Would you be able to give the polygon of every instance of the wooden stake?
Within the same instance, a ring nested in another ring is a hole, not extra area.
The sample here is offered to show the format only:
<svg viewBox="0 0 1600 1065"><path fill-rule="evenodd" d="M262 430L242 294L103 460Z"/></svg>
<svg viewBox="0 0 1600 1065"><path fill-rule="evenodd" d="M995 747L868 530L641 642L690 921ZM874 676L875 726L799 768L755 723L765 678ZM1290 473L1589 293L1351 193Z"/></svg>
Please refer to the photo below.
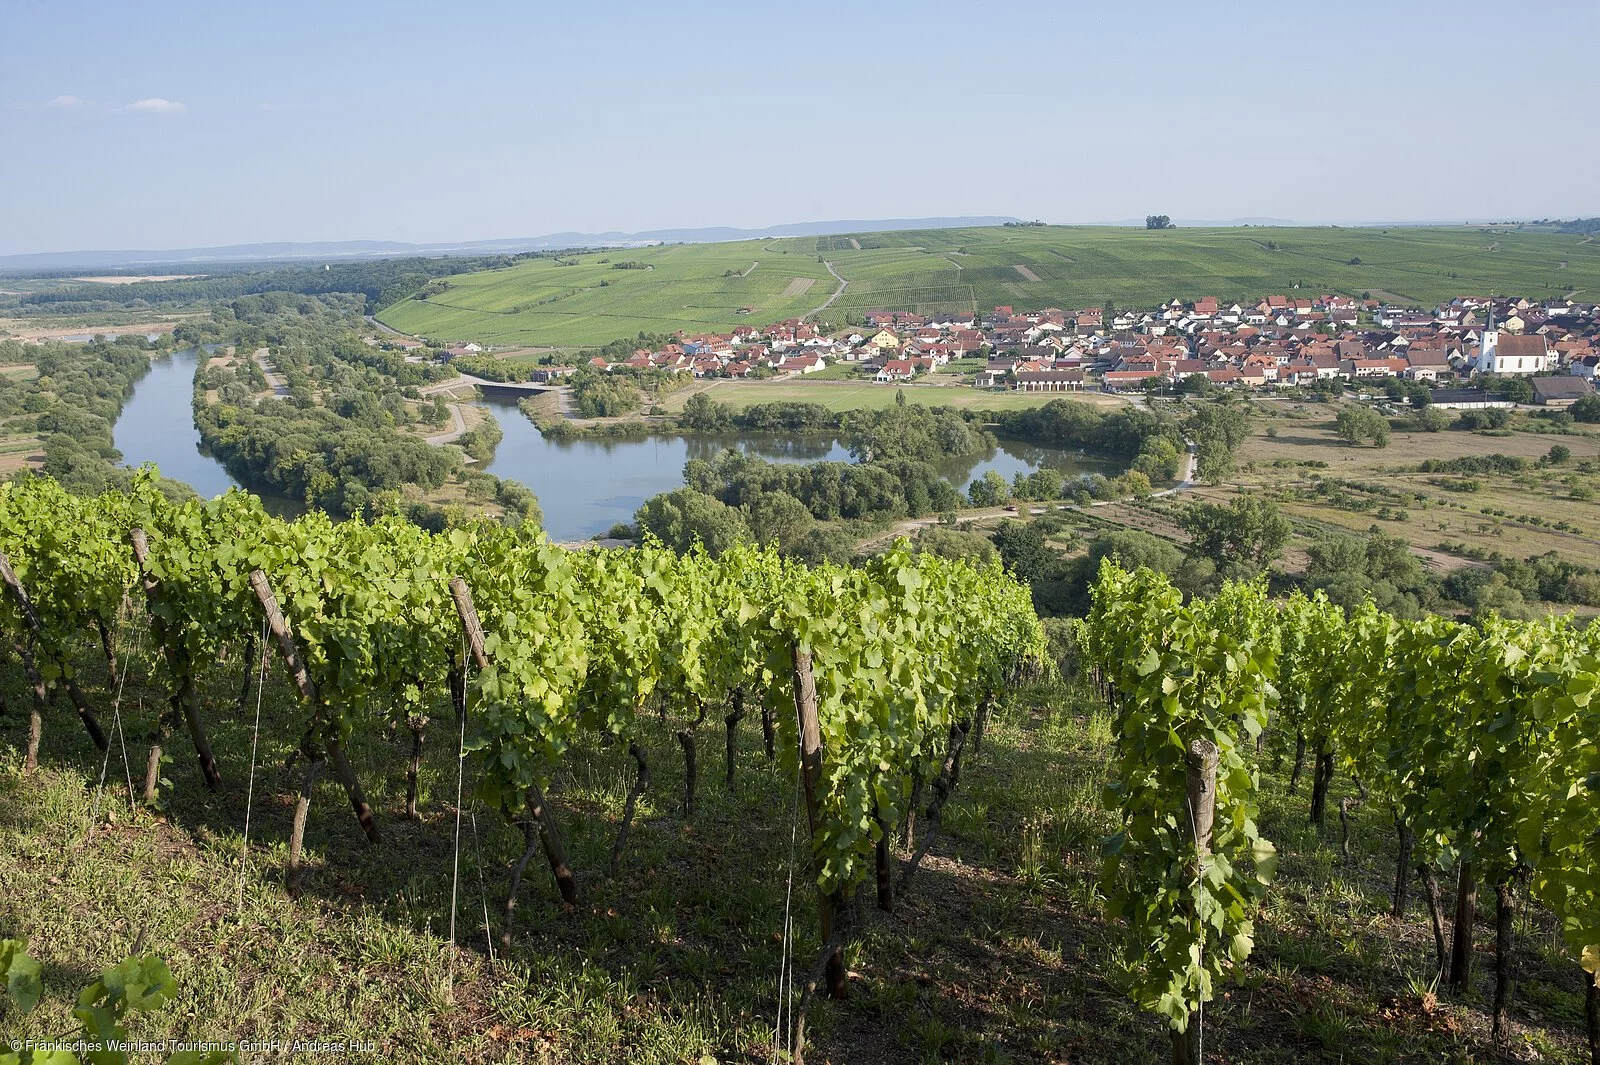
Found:
<svg viewBox="0 0 1600 1065"><path fill-rule="evenodd" d="M874 800L873 816L880 833L875 845L875 870L878 908L882 911L892 913L895 905L892 861L889 836L891 827L885 821L881 815L876 800Z"/></svg>
<svg viewBox="0 0 1600 1065"><path fill-rule="evenodd" d="M1513 922L1515 910L1514 880L1509 877L1496 885L1496 937L1495 982L1492 1012L1492 1039L1496 1046L1504 1046L1507 1035L1507 1013L1512 981Z"/></svg>
<svg viewBox="0 0 1600 1065"><path fill-rule="evenodd" d="M541 844L563 900L569 905L576 906L579 900L577 881L567 861L559 830L547 806L542 789L536 783L529 786L525 802L526 812L537 826ZM468 639L469 649L479 671L488 668L489 662L486 654L484 633L473 603L470 589L462 578L456 577L449 580L449 587ZM509 922L505 933L509 936Z"/></svg>
<svg viewBox="0 0 1600 1065"><path fill-rule="evenodd" d="M43 710L48 700L45 684L38 670L32 655L24 641L18 640L12 645L23 665L32 693L28 744L23 767L23 773L31 773L37 769L39 751L42 737L42 720Z"/></svg>
<svg viewBox="0 0 1600 1065"><path fill-rule="evenodd" d="M0 551L0 576L12 596L42 653L48 653L48 644L44 637L44 633L23 586L13 570L6 555ZM95 715L76 683L64 670L62 680L81 720L98 750L105 752L108 748L108 740Z"/></svg>
<svg viewBox="0 0 1600 1065"><path fill-rule="evenodd" d="M313 727L321 721L323 706L319 693L299 652L264 571L255 568L250 575L250 582L266 614L269 629L279 648L281 657L302 696L311 707ZM336 735L327 739L326 757L344 788L358 820L368 841L374 844L381 843L381 836L372 810Z"/></svg>
<svg viewBox="0 0 1600 1065"><path fill-rule="evenodd" d="M744 691L742 687L734 687L729 695L732 704L730 713L725 716L726 737L725 758L725 786L730 792L735 790L735 765L738 727L745 715L744 702Z"/></svg>
<svg viewBox="0 0 1600 1065"><path fill-rule="evenodd" d="M1475 873L1470 862L1463 862L1459 870L1457 899L1453 932L1449 983L1459 991L1465 991L1469 987L1473 954L1473 945L1477 887Z"/></svg>
<svg viewBox="0 0 1600 1065"><path fill-rule="evenodd" d="M213 791L219 791L221 786L220 774L200 713L200 699L195 686L191 659L181 639L172 639L167 623L159 614L160 591L159 582L148 570L148 543L144 529L136 527L129 532L132 549L140 570L142 586L146 597L152 629L163 651L177 686L172 698L172 708L182 712L195 747L206 786ZM147 772L146 799L153 802L154 780ZM159 739L154 748L153 762L159 764L161 743ZM161 733L167 732L164 721Z"/></svg>
<svg viewBox="0 0 1600 1065"><path fill-rule="evenodd" d="M819 809L817 790L822 768L822 758L818 704L810 654L795 643L792 651L794 694L799 724L802 782L814 861L818 875L822 872L815 850L819 826ZM829 995L837 1000L846 996L846 975L841 951L834 949L828 956L826 963L826 979ZM825 945L835 942L835 924L834 899L822 891L819 884L818 897L820 932Z"/></svg>
<svg viewBox="0 0 1600 1065"><path fill-rule="evenodd" d="M1190 876L1196 880L1202 875L1205 859L1209 857L1215 816L1216 782L1219 753L1215 744L1205 738L1190 741L1185 753L1186 779L1186 809L1179 816L1189 827L1195 853L1190 866ZM1198 1065L1201 1059L1202 1013L1191 1012L1185 1031L1172 1031L1172 1058L1174 1065Z"/></svg>

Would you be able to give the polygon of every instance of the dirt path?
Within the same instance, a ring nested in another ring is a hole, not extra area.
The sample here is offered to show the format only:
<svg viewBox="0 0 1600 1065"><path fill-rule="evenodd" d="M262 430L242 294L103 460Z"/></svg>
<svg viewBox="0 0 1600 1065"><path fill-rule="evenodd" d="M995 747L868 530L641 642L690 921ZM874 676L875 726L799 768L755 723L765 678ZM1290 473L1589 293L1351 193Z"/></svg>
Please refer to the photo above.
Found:
<svg viewBox="0 0 1600 1065"><path fill-rule="evenodd" d="M802 320L811 318L821 313L830 307L845 291L850 283L836 272L831 261L824 260L824 264L829 273L839 282L839 286L825 302L803 316Z"/></svg>
<svg viewBox="0 0 1600 1065"><path fill-rule="evenodd" d="M31 341L35 342L72 337L91 337L95 335L110 337L136 333L141 335L171 333L180 322L171 320L156 322L90 326L32 326L22 320L13 319L0 322L0 336L9 328L14 338L26 342Z"/></svg>
<svg viewBox="0 0 1600 1065"><path fill-rule="evenodd" d="M286 377L277 371L271 362L267 347L257 349L254 353L253 358L262 371L273 396L279 397L287 396L290 392ZM262 398L258 396L257 401Z"/></svg>

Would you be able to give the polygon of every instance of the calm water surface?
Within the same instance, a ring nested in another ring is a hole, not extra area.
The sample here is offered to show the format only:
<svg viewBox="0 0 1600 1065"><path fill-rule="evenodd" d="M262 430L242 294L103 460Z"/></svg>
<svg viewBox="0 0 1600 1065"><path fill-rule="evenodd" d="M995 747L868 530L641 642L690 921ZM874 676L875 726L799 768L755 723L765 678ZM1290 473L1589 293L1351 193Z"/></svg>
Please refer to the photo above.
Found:
<svg viewBox="0 0 1600 1065"><path fill-rule="evenodd" d="M185 482L204 498L217 496L237 485L218 460L203 452L192 411L193 380L199 353L191 349L153 360L150 371L135 385L133 394L113 428L113 442L123 456L123 465L133 467L154 462L164 478Z"/></svg>
<svg viewBox="0 0 1600 1065"><path fill-rule="evenodd" d="M527 485L538 496L549 535L558 540L584 539L605 531L615 523L631 521L635 511L648 497L682 486L684 465L690 458L711 459L728 447L773 462L851 461L847 449L831 437L784 437L768 434L734 434L561 441L547 440L512 401L482 400L477 404L497 418L504 435L486 471ZM940 468L946 478L964 490L971 480L994 468L1009 480L1048 465L1070 476L1120 472L1116 464L1070 452L1007 441L988 455L950 460Z"/></svg>
<svg viewBox="0 0 1600 1065"><path fill-rule="evenodd" d="M684 464L692 458L711 459L728 447L773 462L850 461L849 452L833 437L783 437L771 434L732 434L712 436L657 436L608 440L547 441L512 401L481 400L476 403L496 417L504 436L486 472L524 483L537 494L548 532L557 540L583 540L631 518L648 497L682 486ZM198 354L190 349L153 361L150 372L135 385L134 393L114 427L114 442L129 467L155 462L164 477L189 483L203 498L218 495L237 484L218 461L202 451L191 408L192 385ZM1070 477L1119 472L1117 464L1066 451L1007 441L987 455L947 461L940 472L960 489L993 468L1009 480L1049 465Z"/></svg>

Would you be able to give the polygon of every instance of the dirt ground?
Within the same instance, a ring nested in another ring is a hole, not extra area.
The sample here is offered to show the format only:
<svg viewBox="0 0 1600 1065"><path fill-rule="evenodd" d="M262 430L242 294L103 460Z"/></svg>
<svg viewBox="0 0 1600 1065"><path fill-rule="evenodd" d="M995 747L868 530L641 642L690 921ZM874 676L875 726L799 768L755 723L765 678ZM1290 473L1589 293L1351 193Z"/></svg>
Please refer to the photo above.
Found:
<svg viewBox="0 0 1600 1065"><path fill-rule="evenodd" d="M76 277L72 279L76 281L114 285L124 285L139 282L158 282L191 279L205 275L152 275L130 276L88 276Z"/></svg>
<svg viewBox="0 0 1600 1065"><path fill-rule="evenodd" d="M155 322L130 322L111 324L81 325L42 325L34 320L16 319L0 319L0 339L7 336L27 342L37 342L71 336L133 332L163 334L172 332L180 322L171 320Z"/></svg>

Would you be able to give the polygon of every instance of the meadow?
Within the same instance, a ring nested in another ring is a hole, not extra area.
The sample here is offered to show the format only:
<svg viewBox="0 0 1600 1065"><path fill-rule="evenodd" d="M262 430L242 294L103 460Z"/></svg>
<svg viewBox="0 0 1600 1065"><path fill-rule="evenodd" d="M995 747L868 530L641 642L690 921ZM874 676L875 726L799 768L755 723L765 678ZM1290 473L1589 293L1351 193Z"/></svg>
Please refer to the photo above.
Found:
<svg viewBox="0 0 1600 1065"><path fill-rule="evenodd" d="M1248 227L1151 231L1126 228L1042 226L933 230L593 251L553 260L535 260L504 270L453 277L443 293L389 307L378 316L394 329L439 339L566 348L603 343L639 333L722 330L802 316L821 306L838 287L826 264L850 283L822 317L839 325L870 310L986 310L995 306L1083 308L1104 305L1150 307L1175 297L1251 301L1269 294L1341 293L1428 307L1462 294L1515 294L1541 299L1569 294L1593 300L1600 291L1600 243L1544 230L1482 227L1298 228ZM637 261L652 269L615 270L620 261Z"/></svg>
<svg viewBox="0 0 1600 1065"><path fill-rule="evenodd" d="M894 385L867 380L817 381L802 378L771 381L707 380L664 396L660 404L668 413L679 413L690 396L702 391L715 400L738 409L760 403L785 402L816 402L834 411L885 408L895 403L897 395L903 392L908 402L926 405L999 411L1032 408L1056 399L1068 398L1098 406L1119 406L1128 402L1116 396L1102 393L1084 393L1067 397L1060 393L979 390L964 384L927 385L915 384Z"/></svg>

